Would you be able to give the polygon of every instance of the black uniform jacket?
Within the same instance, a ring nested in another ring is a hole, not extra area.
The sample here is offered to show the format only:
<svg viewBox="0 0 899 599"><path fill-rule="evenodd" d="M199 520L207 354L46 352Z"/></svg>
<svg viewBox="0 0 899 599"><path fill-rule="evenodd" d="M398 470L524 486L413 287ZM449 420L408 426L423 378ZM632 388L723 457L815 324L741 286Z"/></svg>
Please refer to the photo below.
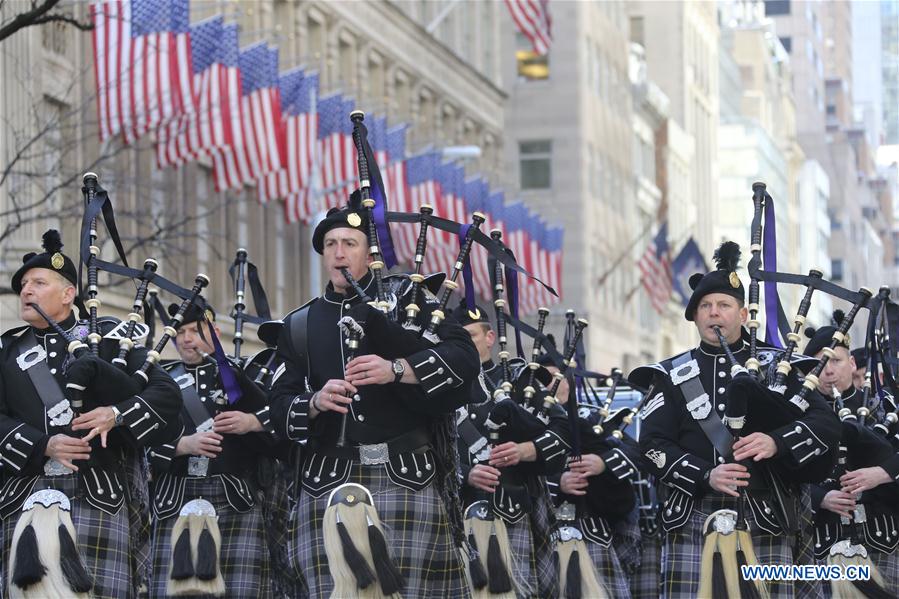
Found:
<svg viewBox="0 0 899 599"><path fill-rule="evenodd" d="M70 426L53 424L45 406L29 375L28 360L21 360L22 353L43 351L47 356L43 361L65 397L66 371L73 358L68 355L66 340L52 331L22 327L5 332L0 339L0 455L4 479L0 515L6 516L18 509L31 487L36 476L44 473L46 446L51 436L59 433L72 434ZM131 386L118 385L108 376L98 375L84 390L84 413L100 406L115 406L123 416L123 423L108 434L107 448L101 448L99 436L91 442L92 452L89 460L77 464L89 501L98 508L113 512L118 510L124 499L123 455L126 449L164 442L171 438L169 424L176 420L181 407L181 396L173 380L161 369L155 366L148 369L149 382L138 394L130 394ZM115 338L104 337L100 345L100 357L108 362L119 354L119 343ZM145 362L146 349L136 347L129 352L127 372L133 373ZM70 315L60 325L78 338L86 336L87 326ZM100 318L101 334L109 335L118 323L114 318Z"/></svg>
<svg viewBox="0 0 899 599"><path fill-rule="evenodd" d="M709 493L717 495L708 485L708 476L712 469L725 461L701 428L698 420L705 417L700 400L689 407L678 382L697 376L711 406L711 418L723 417L727 404L727 392L731 376L731 366L722 348L701 342L688 356L695 361L676 369L672 368L673 358L652 366L656 393L647 402L641 413L640 449L648 471L673 491L662 521L668 531L682 524L692 510L694 501ZM808 395L808 406L799 418L765 431L777 444L777 455L761 464L778 473L783 481L794 481L802 477L821 480L827 476L835 460L841 426L824 398L815 391ZM796 356L783 397L785 403L796 394L801 386L795 365L805 357ZM743 364L749 358L749 345L741 340L730 348L739 364ZM758 354L764 368L777 362L778 356L774 350L766 349ZM757 514L770 514L773 506L761 502L756 506L751 499L750 503ZM761 482L761 476L752 476L750 484ZM749 411L754 409L750 398ZM777 529L772 521L770 530ZM750 465L751 475L755 467Z"/></svg>
<svg viewBox="0 0 899 599"><path fill-rule="evenodd" d="M529 410L518 402L523 401L522 397L499 399L494 397L494 392L502 383L501 366L490 361L482 363L482 371L471 386L469 403L457 411L458 447L463 479L466 483L471 469L478 464L487 464L491 446L489 441L490 429L486 423L488 419L497 424L502 424L496 444L512 441L518 443L533 442L536 452L535 462L521 462L517 465L501 468L500 484L490 496L467 484L463 485L463 502L466 506L478 500L489 499L495 513L510 523L518 522L532 506L532 497L543 488L538 477L562 472L570 449L568 424L564 410L556 405L552 406L545 421L538 419L533 408ZM513 372L521 365L513 364Z"/></svg>
<svg viewBox="0 0 899 599"><path fill-rule="evenodd" d="M258 461L268 453L275 440L270 432L247 433L242 435L222 434L221 454L209 459L175 455L178 442L182 436L194 434L202 424L207 426L203 430L211 430L208 420L224 411L240 411L255 414L258 419L261 414L267 414L265 393L258 387L235 365L234 370L243 395L233 404L229 403L218 376L218 365L210 356L202 362L191 366L180 361L165 362L163 366L181 388L184 400L184 407L179 416L179 426L183 432L169 442L152 447L148 454L155 478L154 491L154 509L157 516L163 518L176 514L185 498L184 476L215 476L221 481L230 505L238 511L247 511L255 504L256 476ZM197 465L198 458L205 467L200 471L190 469L192 458ZM193 404L196 416L201 422L194 422L194 415L188 407L189 402Z"/></svg>
<svg viewBox="0 0 899 599"><path fill-rule="evenodd" d="M341 415L330 411L319 414L313 421L308 419L309 403L315 390L322 388L329 379L345 379L344 369L347 350L337 321L350 314L361 320L366 333L354 355L376 354L387 359L406 358L420 384L392 383L359 387L358 400L352 403L347 424L347 446L383 443L413 431L427 431L431 417L451 414L468 400L468 390L479 369L477 353L467 331L460 325L444 320L436 330L441 342L435 344L419 339L407 331L380 318L354 291L346 295L335 292L329 283L324 295L286 316L278 340L278 360L282 363L274 375L270 399L273 426L280 436L291 441L322 447L334 447L339 436ZM292 329L307 309L306 347L297 347ZM368 295L375 296L372 275L368 274L358 281ZM435 304L425 304L418 321L426 323Z"/></svg>
<svg viewBox="0 0 899 599"><path fill-rule="evenodd" d="M857 507L854 513L858 538L871 550L891 553L899 544L899 481L899 456L886 438L850 417L842 422L842 433L840 444L844 453L845 464L838 464L834 469L831 477L810 487L815 528L815 554L820 559L826 558L833 543L851 536L851 530L847 523L843 522L840 515L820 507L825 495L830 491L842 488L839 479L846 471L879 466L883 468L894 481L863 492L857 499ZM842 394L850 400L851 404L844 403L845 407L860 405L861 392L853 387Z"/></svg>

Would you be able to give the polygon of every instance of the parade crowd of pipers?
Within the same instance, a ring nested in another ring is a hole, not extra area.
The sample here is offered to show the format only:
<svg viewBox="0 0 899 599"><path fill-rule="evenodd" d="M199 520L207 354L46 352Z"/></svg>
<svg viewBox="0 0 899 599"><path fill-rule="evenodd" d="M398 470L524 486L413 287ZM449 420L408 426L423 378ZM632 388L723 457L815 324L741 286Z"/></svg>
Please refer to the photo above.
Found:
<svg viewBox="0 0 899 599"><path fill-rule="evenodd" d="M271 316L262 286L264 275L240 248L229 270L235 287L233 353L225 353L214 307L202 296L210 278L198 273L189 289L164 277L154 260L130 267L117 232L111 198L93 172L83 176L84 215L75 262L55 229L44 233L42 251L27 253L11 280L24 324L0 336L0 597L401 597L418 598L899 597L899 444L896 393L898 310L886 288L847 290L812 270L807 275L777 272L769 258L774 203L762 184L754 185L748 291L738 275L742 250L729 240L716 249L714 271L694 274L684 318L697 326L693 349L627 373L589 371L582 338L589 324L568 310L563 330L548 331L549 310L541 307L532 324L518 314L514 281L527 274L478 212L468 224L441 219L426 205L419 214L390 213L367 139L363 114L352 117L361 184L343 207L330 210L315 228L312 241L328 281L322 294L278 319ZM743 565L817 565L869 572L865 579L825 580L784 576L754 581ZM134 306L124 321L103 314L99 272L135 280ZM391 222L418 229L412 273L392 268L383 251ZM459 237L458 258L449 274L424 271L429 232L433 227ZM471 284L462 289L473 244L485 247L493 289L492 306L477 305ZM805 322L818 293L845 303L829 325L813 329ZM801 285L803 298L792 320L786 318L776 286ZM265 351L242 355L244 323L254 323ZM100 259L101 228L117 251L115 262ZM867 323L863 340L849 337L854 322ZM161 359L170 341L180 359Z"/></svg>

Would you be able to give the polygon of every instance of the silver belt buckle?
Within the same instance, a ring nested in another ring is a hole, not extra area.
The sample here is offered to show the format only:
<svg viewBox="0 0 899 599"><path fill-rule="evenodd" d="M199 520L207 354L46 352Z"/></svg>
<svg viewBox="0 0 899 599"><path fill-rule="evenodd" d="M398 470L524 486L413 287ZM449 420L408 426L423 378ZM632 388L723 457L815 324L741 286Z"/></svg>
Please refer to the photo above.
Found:
<svg viewBox="0 0 899 599"><path fill-rule="evenodd" d="M208 472L209 462L209 458L202 456L193 456L189 458L188 465L188 475L198 477L206 477Z"/></svg>
<svg viewBox="0 0 899 599"><path fill-rule="evenodd" d="M51 477L68 475L73 473L74 471L65 466L57 460L50 458L44 465L44 474Z"/></svg>
<svg viewBox="0 0 899 599"><path fill-rule="evenodd" d="M363 445L358 446L360 461L362 465L375 465L388 463L389 459L388 447L387 443L377 443L379 444Z"/></svg>

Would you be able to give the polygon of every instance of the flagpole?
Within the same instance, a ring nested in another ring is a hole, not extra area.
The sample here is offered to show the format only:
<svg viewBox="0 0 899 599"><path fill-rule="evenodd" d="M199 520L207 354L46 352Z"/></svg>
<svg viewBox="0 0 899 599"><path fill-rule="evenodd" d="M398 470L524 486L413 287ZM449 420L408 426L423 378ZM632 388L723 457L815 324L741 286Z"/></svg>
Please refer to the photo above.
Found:
<svg viewBox="0 0 899 599"><path fill-rule="evenodd" d="M597 280L597 288L601 288L607 279L617 268L631 252L638 242L642 240L649 231L651 231L653 223L649 223L644 229L628 246L615 260L612 264Z"/></svg>

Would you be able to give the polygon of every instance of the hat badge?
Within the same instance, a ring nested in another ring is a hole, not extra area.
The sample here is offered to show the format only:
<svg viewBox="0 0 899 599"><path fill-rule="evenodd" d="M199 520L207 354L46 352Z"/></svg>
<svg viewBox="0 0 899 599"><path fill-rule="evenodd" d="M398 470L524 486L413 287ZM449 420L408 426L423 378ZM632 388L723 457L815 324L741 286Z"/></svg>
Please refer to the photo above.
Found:
<svg viewBox="0 0 899 599"><path fill-rule="evenodd" d="M51 260L51 264L54 269L58 270L63 268L65 264L64 256L61 253L57 252L52 255Z"/></svg>
<svg viewBox="0 0 899 599"><path fill-rule="evenodd" d="M740 280L736 272L731 272L729 275L729 282L732 287L736 289L740 287Z"/></svg>
<svg viewBox="0 0 899 599"><path fill-rule="evenodd" d="M347 215L347 221L350 226L355 227L359 227L362 221L361 217L355 212L352 212Z"/></svg>
<svg viewBox="0 0 899 599"><path fill-rule="evenodd" d="M476 308L475 310L468 310L468 314L469 316L472 320L476 320L480 319L481 315L480 310Z"/></svg>

